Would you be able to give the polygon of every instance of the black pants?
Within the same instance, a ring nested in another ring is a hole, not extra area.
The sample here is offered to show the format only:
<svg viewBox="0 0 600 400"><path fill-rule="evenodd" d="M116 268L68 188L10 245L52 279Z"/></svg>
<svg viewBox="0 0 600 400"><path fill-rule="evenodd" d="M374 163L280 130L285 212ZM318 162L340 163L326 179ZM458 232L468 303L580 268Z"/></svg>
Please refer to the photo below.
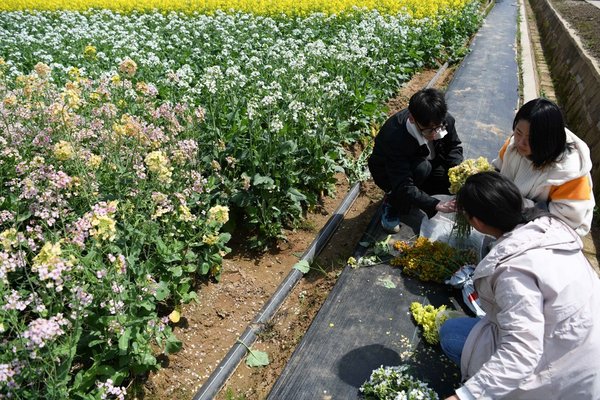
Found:
<svg viewBox="0 0 600 400"><path fill-rule="evenodd" d="M431 160L419 159L411 163L410 167L413 181L415 186L429 195L440 194L450 194L449 191L450 184L448 174L448 170L436 159ZM400 214L407 214L410 210L412 204L409 198L402 194L392 192L390 180L384 166L369 162L369 168L374 181L388 196L388 201L392 208L389 212Z"/></svg>

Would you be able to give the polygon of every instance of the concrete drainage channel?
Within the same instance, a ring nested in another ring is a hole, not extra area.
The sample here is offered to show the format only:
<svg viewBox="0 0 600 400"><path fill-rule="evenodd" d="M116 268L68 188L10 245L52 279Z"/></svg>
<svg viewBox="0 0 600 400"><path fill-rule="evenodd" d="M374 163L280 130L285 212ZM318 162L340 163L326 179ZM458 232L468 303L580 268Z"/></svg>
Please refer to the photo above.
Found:
<svg viewBox="0 0 600 400"><path fill-rule="evenodd" d="M290 272L284 280L278 287L273 295L238 339L204 384L194 396L192 400L209 400L213 399L237 367L247 352L246 348L253 345L262 326L270 320L295 286L303 276L302 272L292 267ZM312 263L328 242L343 220L345 215L360 193L360 182L354 184L334 213L306 250L300 260ZM449 66L445 63L425 87L429 88L434 86ZM372 221L378 222L377 215ZM362 254L354 254L359 256Z"/></svg>

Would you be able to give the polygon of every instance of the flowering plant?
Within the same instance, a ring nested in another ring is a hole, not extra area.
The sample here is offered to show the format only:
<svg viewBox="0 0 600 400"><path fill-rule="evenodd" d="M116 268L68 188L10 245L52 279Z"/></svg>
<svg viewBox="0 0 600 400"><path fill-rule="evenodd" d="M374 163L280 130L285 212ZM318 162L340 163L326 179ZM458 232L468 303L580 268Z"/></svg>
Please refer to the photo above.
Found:
<svg viewBox="0 0 600 400"><path fill-rule="evenodd" d="M450 193L456 194L464 184L468 177L477 173L487 171L492 171L493 167L486 158L482 157L475 159L469 159L465 160L460 164L449 169L448 174L450 182ZM471 226L463 213L457 213L454 230L456 230L458 237L463 238L468 237L471 231Z"/></svg>
<svg viewBox="0 0 600 400"><path fill-rule="evenodd" d="M409 374L409 365L404 365L383 367L378 368L372 372L370 378L359 389L366 399L389 400L438 400L438 395L427 384Z"/></svg>
<svg viewBox="0 0 600 400"><path fill-rule="evenodd" d="M417 69L462 48L465 38L477 29L477 1L463 8L447 0L412 3L426 5L427 15L447 9L439 19L414 20L402 14L385 15L376 10L356 10L341 16L316 14L305 18L286 18L273 8L274 19L243 13L183 8L180 1L143 1L147 6L132 14L120 13L129 1L83 1L76 7L87 10L92 2L95 9L83 12L38 11L67 9L73 1L0 1L0 220L0 398L124 398L132 378L158 368L157 352L173 353L182 346L169 325L182 319L181 304L194 300L199 280L219 276L230 236L223 228L230 216L249 228L251 245L261 248L268 239L281 237L283 227L297 224L307 206L316 206L320 193L333 191L349 145L363 138L372 122L380 117L384 100ZM160 5L161 11L144 13ZM10 10L37 9L31 13ZM119 11L97 10L104 6Z"/></svg>
<svg viewBox="0 0 600 400"><path fill-rule="evenodd" d="M468 249L457 249L444 242L436 241L432 241L425 237L420 236L413 243L406 241L398 241L393 244L394 249L400 252L390 263L394 266L399 266L403 268L403 273L409 276L415 277L423 281L431 281L439 283L443 283L452 276L453 273L463 265L468 264L472 264L476 262L476 255L473 250Z"/></svg>
<svg viewBox="0 0 600 400"><path fill-rule="evenodd" d="M203 278L218 278L230 235L221 230L229 218L229 207L222 205L217 182L203 177L197 133L204 123L190 103L173 104L132 91L137 77L134 63L126 61L120 69L121 75L96 79L84 78L77 69L70 70L68 80L62 85L51 79L51 67L39 62L30 73L10 80L0 58L0 185L0 297L0 398L123 398L131 376L159 368L157 353L171 354L182 347L168 321L176 322L172 309L196 299L196 282Z"/></svg>

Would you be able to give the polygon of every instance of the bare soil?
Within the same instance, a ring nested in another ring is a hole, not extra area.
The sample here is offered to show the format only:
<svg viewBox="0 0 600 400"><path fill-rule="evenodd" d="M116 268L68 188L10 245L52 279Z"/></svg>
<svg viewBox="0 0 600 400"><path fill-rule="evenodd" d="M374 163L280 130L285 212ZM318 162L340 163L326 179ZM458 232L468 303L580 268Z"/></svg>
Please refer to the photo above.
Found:
<svg viewBox="0 0 600 400"><path fill-rule="evenodd" d="M600 62L600 9L584 0L550 0L550 2L561 16L568 22L571 29L574 30L582 42L583 46L596 61Z"/></svg>
<svg viewBox="0 0 600 400"><path fill-rule="evenodd" d="M339 175L336 197L325 197L317 209L308 214L301 228L285 233L287 239L270 251L262 254L248 254L238 247L224 260L222 276L219 283L209 282L198 289L199 302L183 306L181 321L175 326L175 334L185 343L181 352L164 358L162 369L150 375L144 385L144 390L136 397L149 400L160 399L191 399L214 370L280 284L342 201L350 187L344 176ZM371 182L363 182L359 196L349 210L340 226L320 255L316 258L312 269L294 288L270 322L264 326L253 348L268 352L271 364L262 368L249 368L242 362L218 395L216 399L264 399L267 395L332 288L378 207L383 193ZM435 76L436 70L419 73L400 89L398 94L389 104L389 114L405 107L411 94L425 86ZM437 87L445 87L453 70L448 70L438 81Z"/></svg>

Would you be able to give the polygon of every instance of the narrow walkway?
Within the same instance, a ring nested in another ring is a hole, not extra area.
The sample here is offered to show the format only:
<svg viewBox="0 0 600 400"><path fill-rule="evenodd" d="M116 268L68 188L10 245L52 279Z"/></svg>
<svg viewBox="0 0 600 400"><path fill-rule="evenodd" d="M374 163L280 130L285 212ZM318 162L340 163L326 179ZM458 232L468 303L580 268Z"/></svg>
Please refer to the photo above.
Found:
<svg viewBox="0 0 600 400"><path fill-rule="evenodd" d="M358 389L369 376L372 370L382 365L397 365L403 362L412 364L418 376L429 383L442 398L452 393L460 379L458 369L442 356L439 348L421 342L421 337L410 316L409 307L414 300L423 303L457 305L460 293L441 285L426 284L402 276L399 269L386 264L354 269L347 266L269 395L271 400L332 400L361 398ZM481 156L493 158L511 131L512 120L518 101L518 82L516 58L517 0L499 0L493 8L471 46L471 51L464 60L448 89L447 97L450 110L457 120L457 130L464 143L466 158ZM421 215L416 213L403 217L402 231L394 236L399 239L408 239L418 234ZM381 229L376 216L366 231L362 241L379 241L387 236ZM365 248L357 244L357 255L361 255Z"/></svg>
<svg viewBox="0 0 600 400"><path fill-rule="evenodd" d="M446 97L450 111L456 118L456 128L463 145L466 158L486 157L491 160L496 157L499 149L512 131L512 122L518 106L519 95L518 80L518 67L516 61L518 0L496 0L496 4L475 37L472 46L472 50L463 61L457 71L447 91Z"/></svg>

